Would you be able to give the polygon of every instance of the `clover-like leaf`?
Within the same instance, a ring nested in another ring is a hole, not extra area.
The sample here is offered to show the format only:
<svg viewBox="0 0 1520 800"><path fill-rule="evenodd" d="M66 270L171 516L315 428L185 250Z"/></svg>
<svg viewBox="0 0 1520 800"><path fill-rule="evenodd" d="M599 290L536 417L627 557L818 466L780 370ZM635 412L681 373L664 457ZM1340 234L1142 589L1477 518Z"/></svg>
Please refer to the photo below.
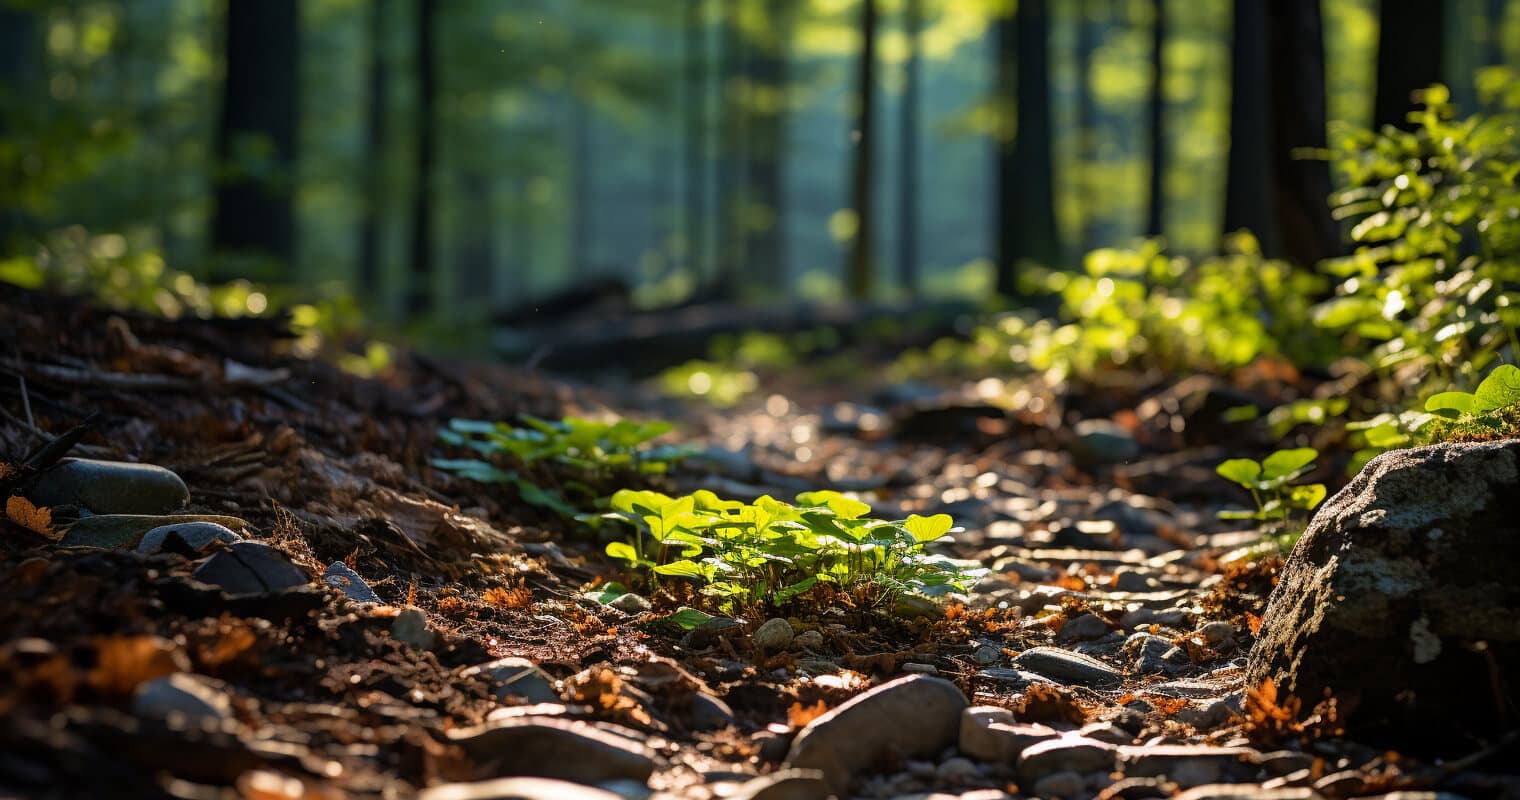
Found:
<svg viewBox="0 0 1520 800"><path fill-rule="evenodd" d="M1228 459L1216 467L1217 474L1226 479L1248 488L1252 488L1261 477L1263 469L1261 464L1253 459L1244 458Z"/></svg>
<svg viewBox="0 0 1520 800"><path fill-rule="evenodd" d="M1449 391L1435 394L1426 400L1424 407L1426 411L1450 419L1456 419L1462 416L1477 413L1479 400L1474 394L1457 391Z"/></svg>
<svg viewBox="0 0 1520 800"><path fill-rule="evenodd" d="M1261 463L1262 470L1261 480L1265 482L1288 478L1311 465L1320 453L1313 448L1296 448L1276 451L1265 458Z"/></svg>
<svg viewBox="0 0 1520 800"><path fill-rule="evenodd" d="M1475 411L1493 411L1520 405L1520 367L1504 364L1491 371L1480 384L1474 394L1476 402Z"/></svg>
<svg viewBox="0 0 1520 800"><path fill-rule="evenodd" d="M903 528L910 533L915 541L922 544L942 538L952 529L954 522L950 515L941 513L926 517L915 514L910 515L903 523Z"/></svg>

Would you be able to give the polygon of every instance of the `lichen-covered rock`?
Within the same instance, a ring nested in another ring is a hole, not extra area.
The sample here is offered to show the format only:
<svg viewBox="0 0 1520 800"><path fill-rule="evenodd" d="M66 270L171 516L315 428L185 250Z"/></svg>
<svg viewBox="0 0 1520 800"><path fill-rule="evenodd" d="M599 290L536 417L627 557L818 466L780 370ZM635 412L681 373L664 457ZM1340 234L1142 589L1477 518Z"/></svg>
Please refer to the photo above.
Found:
<svg viewBox="0 0 1520 800"><path fill-rule="evenodd" d="M1453 729L1493 729L1520 688L1520 504L1519 441L1439 445L1387 453L1370 462L1350 484L1322 506L1289 557L1272 594L1247 672L1253 685L1269 678L1310 706L1330 692L1355 702L1349 725L1367 731L1438 736Z"/></svg>

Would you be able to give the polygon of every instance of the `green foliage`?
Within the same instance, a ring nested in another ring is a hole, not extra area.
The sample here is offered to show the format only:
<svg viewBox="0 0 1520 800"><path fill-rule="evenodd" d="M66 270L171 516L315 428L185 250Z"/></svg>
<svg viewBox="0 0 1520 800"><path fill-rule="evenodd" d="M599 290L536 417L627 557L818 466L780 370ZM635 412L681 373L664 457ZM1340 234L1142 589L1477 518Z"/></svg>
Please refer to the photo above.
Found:
<svg viewBox="0 0 1520 800"><path fill-rule="evenodd" d="M1332 145L1333 160L1350 187L1331 198L1336 218L1354 222L1350 235L1361 246L1350 256L1326 262L1324 269L1339 281L1333 298L1315 309L1315 321L1323 328L1345 335L1349 353L1368 348L1373 367L1407 385L1429 385L1432 380L1468 385L1513 342L1520 316L1514 284L1520 275L1520 142L1513 134L1520 119L1510 98L1499 97L1505 110L1456 120L1446 87L1436 86L1424 91L1424 107L1410 115L1415 130L1342 130ZM1492 95L1514 84L1511 80L1482 83Z"/></svg>
<svg viewBox="0 0 1520 800"><path fill-rule="evenodd" d="M1169 371L1226 370L1248 364L1263 354L1282 354L1300 363L1320 361L1328 355L1309 329L1310 299L1324 287L1322 281L1283 262L1263 258L1257 240L1245 233L1231 236L1226 254L1197 261L1166 254L1154 239L1133 250L1103 249L1088 254L1082 272L1030 272L1028 291L1059 296L1061 321L1031 318L1028 314L1008 314L975 329L968 340L941 340L926 351L907 353L893 368L900 378L929 371L980 372L1012 368L1038 370L1056 379L1088 376L1105 369L1124 366L1154 367Z"/></svg>
<svg viewBox="0 0 1520 800"><path fill-rule="evenodd" d="M848 591L867 586L877 588L885 599L901 594L931 595L954 589L964 590L981 571L962 568L949 559L924 553L924 545L949 535L954 523L947 514L890 521L871 518L868 504L829 490L798 494L795 506L766 496L750 504L722 499L706 490L675 498L657 492L621 490L612 497L608 518L628 523L636 530L630 540L610 543L605 552L658 582L661 577L695 581L723 609L730 610L761 602L775 606L786 604L820 584L831 584Z"/></svg>
<svg viewBox="0 0 1520 800"><path fill-rule="evenodd" d="M1295 448L1275 451L1260 462L1247 458L1230 459L1218 465L1216 471L1222 477L1247 489L1255 502L1256 510L1224 511L1219 516L1224 519L1252 519L1270 528L1284 529L1299 512L1309 513L1325 498L1327 490L1324 484L1295 484L1297 480L1313 470L1318 453L1314 448Z"/></svg>
<svg viewBox="0 0 1520 800"><path fill-rule="evenodd" d="M601 422L571 417L556 422L523 415L521 427L502 422L454 419L437 432L440 441L477 452L482 458L464 459L433 459L433 466L477 482L515 485L523 500L571 518L578 511L564 499L561 489L573 490L592 498L597 493L586 483L606 478L622 470L655 475L666 471L670 464L689 454L684 448L670 446L650 447L648 443L673 429L671 424L661 421L639 423L632 421ZM515 469L502 468L504 464L526 467L546 462L570 469L578 477L558 489L541 486Z"/></svg>

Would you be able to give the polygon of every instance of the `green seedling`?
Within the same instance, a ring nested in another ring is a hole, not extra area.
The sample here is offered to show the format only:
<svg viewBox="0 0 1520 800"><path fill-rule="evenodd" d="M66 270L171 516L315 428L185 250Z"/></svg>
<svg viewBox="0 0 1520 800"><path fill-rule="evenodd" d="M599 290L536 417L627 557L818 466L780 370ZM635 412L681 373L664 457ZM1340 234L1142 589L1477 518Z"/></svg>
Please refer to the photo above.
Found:
<svg viewBox="0 0 1520 800"><path fill-rule="evenodd" d="M1266 543L1229 554L1226 560L1260 551L1289 549L1296 540L1309 513L1324 500L1327 490L1324 484L1295 484L1297 480L1312 471L1318 452L1311 447L1275 451L1260 462L1247 458L1230 459L1220 464L1216 470L1219 475L1247 489L1255 502L1256 509L1228 510L1220 512L1220 519L1257 521Z"/></svg>
<svg viewBox="0 0 1520 800"><path fill-rule="evenodd" d="M605 479L622 470L654 475L667 471L670 465L689 454L686 448L650 445L652 441L673 429L668 422L601 422L577 418L552 421L524 415L522 425L454 418L437 434L444 443L476 451L481 457L470 459L434 459L433 466L478 482L512 484L525 501L570 518L578 511L564 499L563 490L572 489L590 498L597 495L586 482ZM523 475L519 470L547 463L570 471L572 477L555 488L541 486Z"/></svg>
<svg viewBox="0 0 1520 800"><path fill-rule="evenodd" d="M693 581L725 611L763 602L773 607L787 604L820 584L832 584L849 591L870 583L882 590L881 597L888 600L900 594L933 595L967 588L984 570L965 567L951 560L924 552L925 544L943 539L954 529L949 515L912 516L896 521L871 518L868 504L833 491L802 492L794 505L765 496L750 504L723 499L706 489L681 498L650 491L623 490L614 495L606 518L625 522L633 528L631 539L607 544L606 552L655 584L664 579Z"/></svg>

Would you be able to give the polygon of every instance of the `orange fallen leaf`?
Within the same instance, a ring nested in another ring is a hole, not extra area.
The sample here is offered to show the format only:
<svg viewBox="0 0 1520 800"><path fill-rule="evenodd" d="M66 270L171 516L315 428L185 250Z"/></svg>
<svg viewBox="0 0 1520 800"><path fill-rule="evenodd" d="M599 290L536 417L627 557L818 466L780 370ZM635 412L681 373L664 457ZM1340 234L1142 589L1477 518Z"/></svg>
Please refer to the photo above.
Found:
<svg viewBox="0 0 1520 800"><path fill-rule="evenodd" d="M12 522L42 535L51 537L55 535L52 526L52 513L49 508L36 506L28 499L18 495L8 497L6 504L6 515Z"/></svg>
<svg viewBox="0 0 1520 800"><path fill-rule="evenodd" d="M793 703L788 710L788 722L794 729L799 729L805 726L828 711L828 705L821 699L811 706L805 706L799 701Z"/></svg>
<svg viewBox="0 0 1520 800"><path fill-rule="evenodd" d="M167 640L154 636L104 636L95 639L96 667L88 674L87 683L102 694L116 695L130 694L142 683L188 669L187 659Z"/></svg>
<svg viewBox="0 0 1520 800"><path fill-rule="evenodd" d="M1259 635L1263 622L1262 617L1246 612L1245 617L1249 631L1253 635Z"/></svg>
<svg viewBox="0 0 1520 800"><path fill-rule="evenodd" d="M16 473L16 468L11 464L4 462L0 462L0 480L6 479Z"/></svg>

